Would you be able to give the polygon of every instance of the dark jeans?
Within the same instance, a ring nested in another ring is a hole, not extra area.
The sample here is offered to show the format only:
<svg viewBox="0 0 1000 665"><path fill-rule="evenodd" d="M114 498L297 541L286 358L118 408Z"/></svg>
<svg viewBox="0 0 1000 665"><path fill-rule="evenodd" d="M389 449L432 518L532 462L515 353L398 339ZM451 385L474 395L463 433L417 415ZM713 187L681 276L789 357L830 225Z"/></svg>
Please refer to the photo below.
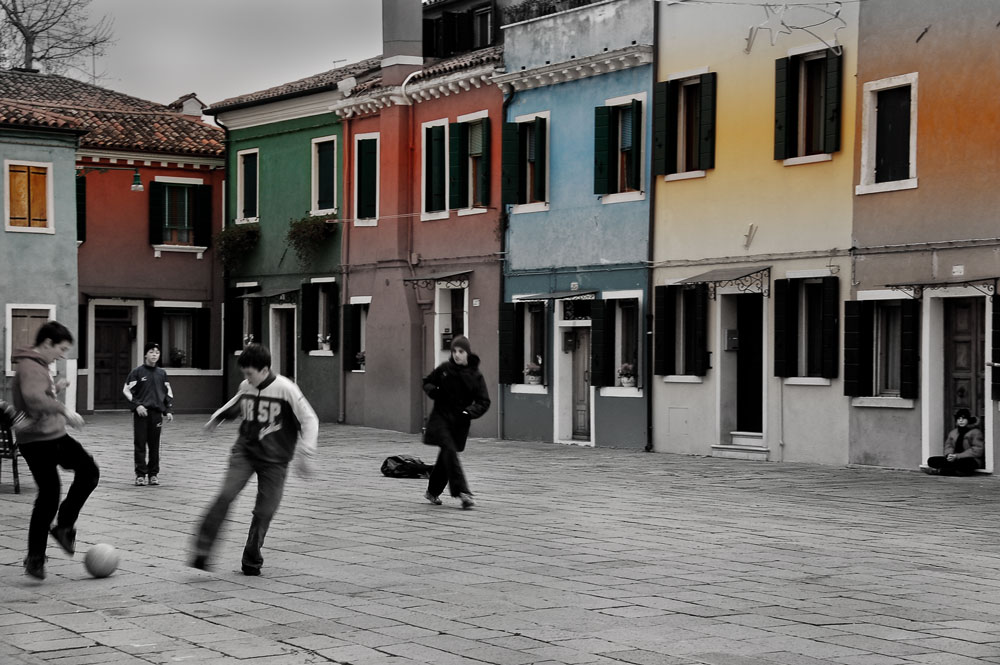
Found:
<svg viewBox="0 0 1000 665"><path fill-rule="evenodd" d="M977 458L959 458L950 463L945 456L934 456L927 459L927 466L934 468L939 469L942 475L973 475L979 467L979 462Z"/></svg>
<svg viewBox="0 0 1000 665"><path fill-rule="evenodd" d="M248 535L242 558L242 565L259 570L263 562L261 551L270 523L280 504L289 465L262 461L249 455L243 446L237 444L232 450L226 475L220 492L204 516L196 538L196 554L206 556L210 554L221 527L227 516L232 503L238 496L253 474L257 475L257 494Z"/></svg>
<svg viewBox="0 0 1000 665"><path fill-rule="evenodd" d="M440 495L448 485L451 496L456 497L464 493L470 493L464 471L460 462L458 454L450 440L439 445L439 452L429 480L428 492L435 497Z"/></svg>
<svg viewBox="0 0 1000 665"><path fill-rule="evenodd" d="M56 517L58 526L73 528L86 501L99 482L100 472L96 462L80 443L68 435L53 440L31 442L19 446L19 451L27 463L37 486L37 493L30 521L28 537L28 556L45 556L49 528ZM60 505L61 484L58 467L74 471L74 477L66 496Z"/></svg>
<svg viewBox="0 0 1000 665"><path fill-rule="evenodd" d="M159 474L160 468L160 454L159 454L163 415L159 410L147 409L147 415L143 417L133 413L134 443L134 467L136 476L155 476ZM148 465L146 457L148 447Z"/></svg>

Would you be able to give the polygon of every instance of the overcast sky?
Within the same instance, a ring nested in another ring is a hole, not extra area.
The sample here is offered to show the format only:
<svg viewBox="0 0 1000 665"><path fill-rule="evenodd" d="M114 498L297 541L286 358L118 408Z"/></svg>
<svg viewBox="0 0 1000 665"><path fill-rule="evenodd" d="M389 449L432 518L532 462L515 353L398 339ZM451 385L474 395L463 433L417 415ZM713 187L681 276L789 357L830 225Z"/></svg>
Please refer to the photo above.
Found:
<svg viewBox="0 0 1000 665"><path fill-rule="evenodd" d="M193 92L207 104L309 76L381 53L381 2L377 0L163 0L91 0L90 11L95 20L104 14L112 18L115 43L108 47L106 56L97 60L98 85L163 104Z"/></svg>

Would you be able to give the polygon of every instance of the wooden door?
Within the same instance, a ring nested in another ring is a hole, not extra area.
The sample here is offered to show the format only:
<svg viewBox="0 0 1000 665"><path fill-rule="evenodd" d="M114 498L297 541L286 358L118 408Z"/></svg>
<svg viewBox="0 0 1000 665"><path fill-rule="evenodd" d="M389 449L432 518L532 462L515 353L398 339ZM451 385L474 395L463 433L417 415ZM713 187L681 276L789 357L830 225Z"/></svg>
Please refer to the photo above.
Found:
<svg viewBox="0 0 1000 665"><path fill-rule="evenodd" d="M945 387L944 420L946 430L954 426L954 412L959 408L968 408L982 423L985 410L984 355L984 326L985 298L945 298L944 303L944 323L945 329L944 352Z"/></svg>
<svg viewBox="0 0 1000 665"><path fill-rule="evenodd" d="M576 342L572 360L572 386L573 420L572 439L590 441L590 382L591 334L589 329L577 328L575 332Z"/></svg>
<svg viewBox="0 0 1000 665"><path fill-rule="evenodd" d="M94 345L94 410L128 409L129 405L122 391L127 377L132 368L131 350L132 346L130 311L126 308L109 308L105 311L99 308L95 316Z"/></svg>

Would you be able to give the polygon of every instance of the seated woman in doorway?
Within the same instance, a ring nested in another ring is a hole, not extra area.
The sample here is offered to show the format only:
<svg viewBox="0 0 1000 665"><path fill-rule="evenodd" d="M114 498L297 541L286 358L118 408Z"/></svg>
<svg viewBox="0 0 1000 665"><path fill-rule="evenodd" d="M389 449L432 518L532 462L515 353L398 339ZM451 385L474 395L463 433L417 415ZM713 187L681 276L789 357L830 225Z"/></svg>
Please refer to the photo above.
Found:
<svg viewBox="0 0 1000 665"><path fill-rule="evenodd" d="M984 468L984 438L980 429L974 427L977 421L966 408L959 408L955 414L955 428L948 433L943 446L943 456L931 456L922 469L925 473L937 475L971 475L978 469Z"/></svg>

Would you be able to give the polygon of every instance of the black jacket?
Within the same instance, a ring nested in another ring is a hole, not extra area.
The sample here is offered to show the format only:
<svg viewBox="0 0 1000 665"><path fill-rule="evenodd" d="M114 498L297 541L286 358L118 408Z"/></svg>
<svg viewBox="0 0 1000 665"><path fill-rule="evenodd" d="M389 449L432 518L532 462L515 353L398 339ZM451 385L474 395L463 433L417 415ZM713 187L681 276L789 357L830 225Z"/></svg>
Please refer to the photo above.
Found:
<svg viewBox="0 0 1000 665"><path fill-rule="evenodd" d="M434 400L434 406L428 420L424 438L424 444L451 447L460 452L465 448L471 420L481 417L488 409L491 403L485 381L479 370L480 357L470 353L468 366L457 365L450 359L440 365L422 380L425 393Z"/></svg>

